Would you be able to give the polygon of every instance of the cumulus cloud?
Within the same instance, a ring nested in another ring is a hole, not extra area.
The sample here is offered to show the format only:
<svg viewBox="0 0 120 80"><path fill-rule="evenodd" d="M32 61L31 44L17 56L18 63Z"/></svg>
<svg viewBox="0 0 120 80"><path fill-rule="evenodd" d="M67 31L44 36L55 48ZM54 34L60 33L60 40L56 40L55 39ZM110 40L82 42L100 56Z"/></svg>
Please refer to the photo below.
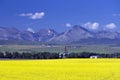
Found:
<svg viewBox="0 0 120 80"><path fill-rule="evenodd" d="M36 19L40 19L44 17L45 13L43 12L37 12L33 13L23 13L18 15L24 17L29 17L31 19L35 20Z"/></svg>
<svg viewBox="0 0 120 80"><path fill-rule="evenodd" d="M27 28L27 31L34 33L36 32L31 28Z"/></svg>
<svg viewBox="0 0 120 80"><path fill-rule="evenodd" d="M83 23L83 27L88 28L93 30L98 29L99 25L99 23L95 22L94 23L88 22L84 24Z"/></svg>
<svg viewBox="0 0 120 80"><path fill-rule="evenodd" d="M71 27L73 26L69 23L66 23L65 26L67 27Z"/></svg>
<svg viewBox="0 0 120 80"><path fill-rule="evenodd" d="M105 28L109 29L113 29L116 28L116 24L114 23L110 23L106 25L105 24Z"/></svg>

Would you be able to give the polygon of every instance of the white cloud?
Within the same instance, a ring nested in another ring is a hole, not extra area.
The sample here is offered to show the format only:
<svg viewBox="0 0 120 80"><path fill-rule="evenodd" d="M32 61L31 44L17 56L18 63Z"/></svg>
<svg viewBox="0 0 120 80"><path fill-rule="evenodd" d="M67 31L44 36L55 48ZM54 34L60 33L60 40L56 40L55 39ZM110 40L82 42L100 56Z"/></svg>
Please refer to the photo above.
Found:
<svg viewBox="0 0 120 80"><path fill-rule="evenodd" d="M31 28L27 28L27 31L34 33L36 32Z"/></svg>
<svg viewBox="0 0 120 80"><path fill-rule="evenodd" d="M24 16L22 17L27 16L29 16L27 17L34 15L31 13L25 13L27 14L23 13L18 16Z"/></svg>
<svg viewBox="0 0 120 80"><path fill-rule="evenodd" d="M99 25L99 23L95 22L94 23L88 22L84 24L83 23L83 27L88 28L93 30L98 29Z"/></svg>
<svg viewBox="0 0 120 80"><path fill-rule="evenodd" d="M23 13L18 15L24 17L29 17L31 19L35 20L36 19L40 19L44 17L45 13L43 12L38 12L34 13Z"/></svg>
<svg viewBox="0 0 120 80"><path fill-rule="evenodd" d="M67 27L71 27L73 26L69 23L66 23L65 26Z"/></svg>
<svg viewBox="0 0 120 80"><path fill-rule="evenodd" d="M105 25L105 28L110 29L112 29L116 28L116 24L115 23L112 23Z"/></svg>
<svg viewBox="0 0 120 80"><path fill-rule="evenodd" d="M44 18L42 17L46 14L43 12L39 13L37 12L33 15L29 17L32 19L39 19Z"/></svg>
<svg viewBox="0 0 120 80"><path fill-rule="evenodd" d="M113 14L113 16L120 16L120 14Z"/></svg>

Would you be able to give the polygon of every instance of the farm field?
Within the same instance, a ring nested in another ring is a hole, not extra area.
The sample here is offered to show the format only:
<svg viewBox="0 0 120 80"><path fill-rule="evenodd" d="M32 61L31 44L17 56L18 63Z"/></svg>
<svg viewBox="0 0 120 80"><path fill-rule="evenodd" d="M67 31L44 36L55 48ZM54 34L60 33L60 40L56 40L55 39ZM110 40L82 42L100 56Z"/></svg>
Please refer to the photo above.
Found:
<svg viewBox="0 0 120 80"><path fill-rule="evenodd" d="M55 59L51 60L1 60L0 63L0 80L120 80L120 59Z"/></svg>
<svg viewBox="0 0 120 80"><path fill-rule="evenodd" d="M64 51L64 49L65 45L58 45L50 46L42 45L44 46L38 45L1 45L0 47L0 51L4 51L15 52L15 51L22 52L54 52L59 53ZM68 52L77 52L75 53L84 52L88 52L103 53L120 53L120 46L114 45L102 45L98 44L100 45L76 45L78 46L74 45L76 46L71 45L67 46Z"/></svg>

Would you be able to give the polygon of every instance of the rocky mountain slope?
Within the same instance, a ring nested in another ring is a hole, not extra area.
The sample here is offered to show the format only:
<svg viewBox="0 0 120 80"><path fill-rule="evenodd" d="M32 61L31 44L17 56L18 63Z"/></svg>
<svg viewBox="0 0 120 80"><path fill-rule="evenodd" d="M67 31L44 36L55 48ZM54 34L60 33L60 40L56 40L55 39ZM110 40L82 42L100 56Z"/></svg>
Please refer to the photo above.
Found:
<svg viewBox="0 0 120 80"><path fill-rule="evenodd" d="M9 41L9 40L13 41L11 40L15 41L16 40L21 41L25 41L40 42L44 42L59 43L81 43L85 41L88 42L106 42L104 41L108 42L107 41L111 42L114 41L118 41L119 43L120 36L120 32L114 31L115 32L111 31L104 31L106 30L96 32L90 31L83 27L78 25L73 26L71 29L70 29L62 33L59 33L52 29L41 29L35 32L29 31L31 30L19 31L18 29L14 28L10 28L0 27L0 40L4 40Z"/></svg>

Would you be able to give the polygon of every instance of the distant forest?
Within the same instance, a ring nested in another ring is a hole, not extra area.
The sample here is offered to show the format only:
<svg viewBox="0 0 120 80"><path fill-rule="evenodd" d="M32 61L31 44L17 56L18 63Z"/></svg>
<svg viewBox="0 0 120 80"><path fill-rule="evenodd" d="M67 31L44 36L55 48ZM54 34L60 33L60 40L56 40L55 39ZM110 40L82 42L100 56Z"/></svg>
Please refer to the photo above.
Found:
<svg viewBox="0 0 120 80"><path fill-rule="evenodd" d="M57 53L43 52L36 52L38 53L30 52L21 52L23 53L17 52L0 52L0 59L54 59L69 58L90 58L92 56L97 56L97 58L120 58L120 53L108 54L102 53L104 54L100 53L96 53L86 52L77 53L73 53L65 54L63 57L63 54Z"/></svg>

